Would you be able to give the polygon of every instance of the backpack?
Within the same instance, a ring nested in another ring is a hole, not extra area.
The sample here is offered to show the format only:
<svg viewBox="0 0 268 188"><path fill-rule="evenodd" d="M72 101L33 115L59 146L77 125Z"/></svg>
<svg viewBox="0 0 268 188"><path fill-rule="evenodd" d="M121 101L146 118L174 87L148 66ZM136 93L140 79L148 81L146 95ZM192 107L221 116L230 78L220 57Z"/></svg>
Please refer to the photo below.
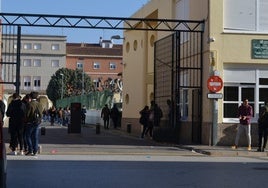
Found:
<svg viewBox="0 0 268 188"><path fill-rule="evenodd" d="M32 123L35 124L40 124L41 122L41 116L39 114L38 108L36 108L33 115L33 119Z"/></svg>

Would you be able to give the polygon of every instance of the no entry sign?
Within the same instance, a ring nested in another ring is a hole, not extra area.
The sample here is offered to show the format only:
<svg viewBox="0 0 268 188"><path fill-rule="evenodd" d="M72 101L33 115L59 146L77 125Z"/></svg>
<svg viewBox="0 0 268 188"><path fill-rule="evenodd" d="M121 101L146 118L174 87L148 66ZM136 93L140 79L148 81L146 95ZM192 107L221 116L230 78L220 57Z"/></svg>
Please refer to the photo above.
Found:
<svg viewBox="0 0 268 188"><path fill-rule="evenodd" d="M210 76L207 81L207 85L208 89L212 92L217 92L221 90L223 86L223 83L222 79L218 76Z"/></svg>

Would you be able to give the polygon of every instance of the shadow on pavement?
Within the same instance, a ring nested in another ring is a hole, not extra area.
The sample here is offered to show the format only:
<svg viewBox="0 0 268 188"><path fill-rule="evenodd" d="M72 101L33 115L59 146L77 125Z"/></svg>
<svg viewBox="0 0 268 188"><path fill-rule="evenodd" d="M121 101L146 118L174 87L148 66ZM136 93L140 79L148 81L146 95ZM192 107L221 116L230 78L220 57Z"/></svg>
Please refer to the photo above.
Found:
<svg viewBox="0 0 268 188"><path fill-rule="evenodd" d="M40 134L40 144L63 144L96 145L112 145L147 146L158 146L162 144L153 141L148 138L143 139L133 136L126 132L119 130L110 129L105 131L102 127L100 133L101 134L96 134L96 129L95 125L86 125L81 127L81 133L68 133L68 128L66 127L55 125L57 126L52 126L45 124L41 124L40 128L41 127L45 127L45 135ZM10 137L7 126L3 128L4 140L7 143L9 143Z"/></svg>

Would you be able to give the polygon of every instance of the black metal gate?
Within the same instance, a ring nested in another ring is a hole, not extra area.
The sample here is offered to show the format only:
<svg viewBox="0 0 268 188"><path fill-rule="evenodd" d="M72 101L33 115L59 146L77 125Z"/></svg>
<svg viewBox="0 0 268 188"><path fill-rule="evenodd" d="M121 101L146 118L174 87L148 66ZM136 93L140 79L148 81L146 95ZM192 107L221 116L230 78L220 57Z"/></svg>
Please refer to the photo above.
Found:
<svg viewBox="0 0 268 188"><path fill-rule="evenodd" d="M160 40L155 43L155 50L154 57L155 55L154 78L154 101L162 108L165 115L164 117L168 117L167 124L173 128L177 128L181 131L180 126L182 122L190 124L189 128L191 129L192 138L192 142L201 143L202 103L202 73L203 69L202 44L203 39L202 36L203 32L189 32L184 31L180 32L177 32L167 37ZM170 109L167 104L168 99L172 102Z"/></svg>
<svg viewBox="0 0 268 188"><path fill-rule="evenodd" d="M17 93L19 93L20 81L20 58L21 50L20 52L21 46L21 27L19 26L7 25L3 25L2 28L1 45L2 47L1 55L1 60L0 65L1 63L2 74L0 84L7 84L12 85L9 87L15 87L16 94ZM9 88L14 91L14 88Z"/></svg>

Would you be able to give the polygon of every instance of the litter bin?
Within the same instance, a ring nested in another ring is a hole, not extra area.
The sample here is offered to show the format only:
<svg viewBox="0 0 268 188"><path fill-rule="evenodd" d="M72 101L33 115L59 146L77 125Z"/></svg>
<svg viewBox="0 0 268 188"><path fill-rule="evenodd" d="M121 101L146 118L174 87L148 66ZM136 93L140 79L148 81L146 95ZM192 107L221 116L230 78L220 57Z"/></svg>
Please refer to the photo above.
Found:
<svg viewBox="0 0 268 188"><path fill-rule="evenodd" d="M131 133L131 124L129 122L127 125L127 132L130 133Z"/></svg>
<svg viewBox="0 0 268 188"><path fill-rule="evenodd" d="M97 123L96 126L96 134L100 134L100 123Z"/></svg>
<svg viewBox="0 0 268 188"><path fill-rule="evenodd" d="M81 133L81 103L71 103L71 118L70 123L68 127L68 133Z"/></svg>

